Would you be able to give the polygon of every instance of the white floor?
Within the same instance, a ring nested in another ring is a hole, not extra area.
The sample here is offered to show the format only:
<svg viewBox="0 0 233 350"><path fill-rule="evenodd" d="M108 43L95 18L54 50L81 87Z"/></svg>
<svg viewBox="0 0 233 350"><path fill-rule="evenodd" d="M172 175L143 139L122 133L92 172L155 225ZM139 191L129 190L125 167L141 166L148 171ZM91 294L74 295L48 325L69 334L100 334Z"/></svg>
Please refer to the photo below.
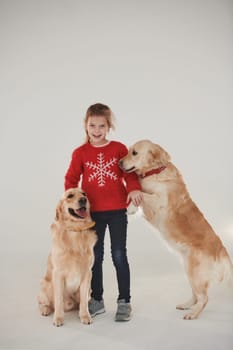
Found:
<svg viewBox="0 0 233 350"><path fill-rule="evenodd" d="M95 318L93 324L88 326L81 324L75 311L65 314L65 323L63 327L57 328L52 325L52 316L46 317L40 316L36 298L39 286L39 279L44 272L47 253L47 248L36 250L30 253L21 247L18 251L1 253L0 269L1 281L1 302L0 349L94 349L128 350L199 349L233 350L233 293L224 286L219 286L212 288L208 305L198 320L188 321L183 320L184 311L175 310L175 304L185 301L190 295L190 290L184 274L182 265L176 255L169 251L163 243L141 218L130 220L129 227L128 252L131 268L133 317L131 321L126 323L117 323L113 321L116 305L115 301L117 294L115 275L109 255L109 242L106 238L106 256L104 264L105 294L106 313ZM225 240L225 244L232 256L232 245Z"/></svg>

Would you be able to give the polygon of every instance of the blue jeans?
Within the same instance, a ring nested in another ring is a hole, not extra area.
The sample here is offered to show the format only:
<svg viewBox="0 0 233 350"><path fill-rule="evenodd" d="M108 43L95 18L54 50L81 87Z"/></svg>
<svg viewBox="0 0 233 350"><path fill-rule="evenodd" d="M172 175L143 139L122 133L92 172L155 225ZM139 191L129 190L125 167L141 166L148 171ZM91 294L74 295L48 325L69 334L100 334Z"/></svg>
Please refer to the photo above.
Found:
<svg viewBox="0 0 233 350"><path fill-rule="evenodd" d="M119 295L118 294L118 299L125 299L126 303L130 301L130 271L127 256L126 242L127 234L127 226L128 222L126 208L121 210L115 210L99 212L92 212L91 215L96 224L95 228L98 238L97 242L94 248L95 261L92 270L92 280L91 284L92 292L91 296L96 300L102 300L103 296L103 270L104 248L104 240L107 227L109 228L111 247L111 255L114 266L116 270L116 274L117 278Z"/></svg>

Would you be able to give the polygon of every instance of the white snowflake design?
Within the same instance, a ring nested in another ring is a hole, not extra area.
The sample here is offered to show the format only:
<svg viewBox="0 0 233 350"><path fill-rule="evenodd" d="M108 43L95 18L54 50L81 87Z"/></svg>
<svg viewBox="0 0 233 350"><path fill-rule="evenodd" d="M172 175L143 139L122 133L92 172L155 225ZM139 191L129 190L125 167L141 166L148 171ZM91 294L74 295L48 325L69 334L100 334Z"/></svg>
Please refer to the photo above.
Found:
<svg viewBox="0 0 233 350"><path fill-rule="evenodd" d="M96 179L97 179L98 185L99 187L105 186L106 181L106 177L114 181L118 180L117 179L117 176L115 172L110 170L111 167L117 163L117 158L113 157L109 161L105 161L103 153L99 153L97 156L97 163L95 163L87 161L85 164L88 168L93 170L88 179L89 183L90 182Z"/></svg>

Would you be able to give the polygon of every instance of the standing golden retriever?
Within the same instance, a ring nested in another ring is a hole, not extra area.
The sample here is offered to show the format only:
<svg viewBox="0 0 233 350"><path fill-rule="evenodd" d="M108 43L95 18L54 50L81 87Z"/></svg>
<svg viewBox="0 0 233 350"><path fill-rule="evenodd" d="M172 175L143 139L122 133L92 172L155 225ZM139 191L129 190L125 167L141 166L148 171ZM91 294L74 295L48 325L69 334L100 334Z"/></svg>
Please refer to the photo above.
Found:
<svg viewBox="0 0 233 350"><path fill-rule="evenodd" d="M192 298L187 302L176 307L182 310L192 308L191 311L184 316L185 319L193 319L197 318L204 308L208 300L208 290L211 281L215 279L222 281L225 277L232 280L233 276L233 268L232 263L226 250L221 241L203 215L190 197L180 173L170 160L170 156L162 147L147 140L141 140L134 144L129 150L128 155L121 159L119 164L125 172L131 172L135 171L138 175L141 183L142 189L145 192L142 207L144 215L148 222L160 231L165 240L174 248L179 251L183 258L186 272L192 289Z"/></svg>
<svg viewBox="0 0 233 350"><path fill-rule="evenodd" d="M56 210L56 216L51 228L53 237L51 253L48 258L47 269L45 276L41 281L41 290L38 297L39 307L42 315L47 316L54 310L53 325L58 326L63 325L64 319L64 311L68 311L79 307L79 316L82 323L86 324L90 324L92 320L88 310L88 304L92 271L91 271L94 260L93 248L96 242L97 238L96 234L92 227L96 224L91 220L90 213L90 205L86 195L81 189L76 188L67 190L58 204Z"/></svg>

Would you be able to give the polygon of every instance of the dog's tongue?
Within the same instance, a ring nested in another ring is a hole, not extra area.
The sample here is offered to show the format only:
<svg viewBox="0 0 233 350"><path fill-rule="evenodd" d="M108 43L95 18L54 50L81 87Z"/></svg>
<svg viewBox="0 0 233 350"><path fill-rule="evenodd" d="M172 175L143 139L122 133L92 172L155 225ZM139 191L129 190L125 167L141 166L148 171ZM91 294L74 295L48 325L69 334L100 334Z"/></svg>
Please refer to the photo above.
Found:
<svg viewBox="0 0 233 350"><path fill-rule="evenodd" d="M76 214L83 218L86 218L87 214L86 209L85 208L82 208L75 210Z"/></svg>

